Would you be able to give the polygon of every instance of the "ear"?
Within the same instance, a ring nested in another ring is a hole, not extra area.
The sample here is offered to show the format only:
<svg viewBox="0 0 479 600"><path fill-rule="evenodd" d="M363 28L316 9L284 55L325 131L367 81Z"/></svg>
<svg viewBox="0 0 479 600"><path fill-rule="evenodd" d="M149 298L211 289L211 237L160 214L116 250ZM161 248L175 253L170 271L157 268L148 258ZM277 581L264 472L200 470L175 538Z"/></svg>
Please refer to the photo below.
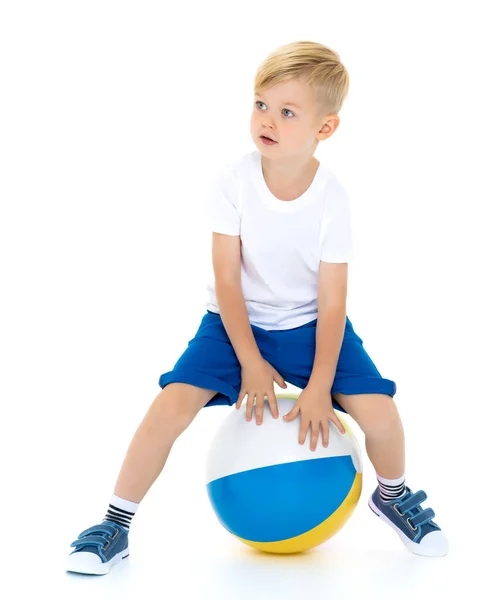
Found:
<svg viewBox="0 0 479 600"><path fill-rule="evenodd" d="M330 114L325 117L326 120L323 123L316 137L318 141L323 141L329 137L335 132L338 127L340 123L340 117L336 114Z"/></svg>

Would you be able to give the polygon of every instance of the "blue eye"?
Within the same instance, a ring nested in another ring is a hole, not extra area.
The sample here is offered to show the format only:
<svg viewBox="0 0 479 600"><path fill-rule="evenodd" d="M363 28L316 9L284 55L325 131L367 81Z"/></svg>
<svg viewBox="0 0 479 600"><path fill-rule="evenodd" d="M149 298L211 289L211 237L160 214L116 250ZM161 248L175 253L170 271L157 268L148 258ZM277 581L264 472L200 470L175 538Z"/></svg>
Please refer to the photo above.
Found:
<svg viewBox="0 0 479 600"><path fill-rule="evenodd" d="M292 114L290 115L294 115L294 113L288 109L283 109L289 112L290 113ZM258 102L257 100L256 105L260 104L264 104L263 102L259 101Z"/></svg>

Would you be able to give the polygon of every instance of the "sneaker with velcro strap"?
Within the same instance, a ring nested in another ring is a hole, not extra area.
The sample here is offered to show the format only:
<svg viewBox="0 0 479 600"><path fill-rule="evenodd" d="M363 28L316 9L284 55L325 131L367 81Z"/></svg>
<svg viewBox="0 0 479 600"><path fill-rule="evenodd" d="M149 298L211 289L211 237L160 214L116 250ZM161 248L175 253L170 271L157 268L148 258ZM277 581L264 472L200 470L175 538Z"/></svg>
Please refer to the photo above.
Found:
<svg viewBox="0 0 479 600"><path fill-rule="evenodd" d="M73 572L100 575L108 573L114 565L120 563L129 556L128 535L128 530L114 522L105 521L100 524L91 527L80 533L78 537L70 546L75 548L68 558L66 571Z"/></svg>
<svg viewBox="0 0 479 600"><path fill-rule="evenodd" d="M449 550L449 542L441 529L434 520L435 514L432 508L424 508L420 505L428 498L423 489L413 494L410 488L406 486L406 493L401 497L387 501L382 501L379 485L368 500L370 509L396 532L408 550L415 554L428 557L439 557L447 555Z"/></svg>

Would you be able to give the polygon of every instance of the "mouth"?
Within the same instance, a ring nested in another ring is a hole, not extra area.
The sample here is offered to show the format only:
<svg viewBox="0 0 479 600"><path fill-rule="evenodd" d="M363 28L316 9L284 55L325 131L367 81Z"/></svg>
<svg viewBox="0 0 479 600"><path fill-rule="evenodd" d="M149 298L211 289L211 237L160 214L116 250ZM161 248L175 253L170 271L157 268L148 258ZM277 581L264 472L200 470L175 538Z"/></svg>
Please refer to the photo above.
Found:
<svg viewBox="0 0 479 600"><path fill-rule="evenodd" d="M263 135L261 135L260 138L261 139L266 143L276 144L277 142L278 141L274 140L273 139Z"/></svg>

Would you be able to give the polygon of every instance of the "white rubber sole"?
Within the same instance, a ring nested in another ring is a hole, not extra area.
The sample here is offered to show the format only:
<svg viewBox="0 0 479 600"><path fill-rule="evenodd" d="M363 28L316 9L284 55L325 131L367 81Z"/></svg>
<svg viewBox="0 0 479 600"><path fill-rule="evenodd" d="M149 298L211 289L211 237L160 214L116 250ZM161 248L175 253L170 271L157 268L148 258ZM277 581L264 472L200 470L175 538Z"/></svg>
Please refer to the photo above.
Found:
<svg viewBox="0 0 479 600"><path fill-rule="evenodd" d="M418 544L412 541L393 523L378 509L371 496L368 501L368 505L373 512L392 528L394 529L399 536L406 547L410 552L420 556L431 557L438 557L448 555L448 546L447 541L440 531L430 533L422 539L434 542L438 538L438 544Z"/></svg>
<svg viewBox="0 0 479 600"><path fill-rule="evenodd" d="M75 572L85 574L101 575L109 573L109 572L113 566L121 562L129 556L129 549L128 547L116 555L106 563L102 563L99 556L90 552L75 552L69 555L66 570L69 572Z"/></svg>

